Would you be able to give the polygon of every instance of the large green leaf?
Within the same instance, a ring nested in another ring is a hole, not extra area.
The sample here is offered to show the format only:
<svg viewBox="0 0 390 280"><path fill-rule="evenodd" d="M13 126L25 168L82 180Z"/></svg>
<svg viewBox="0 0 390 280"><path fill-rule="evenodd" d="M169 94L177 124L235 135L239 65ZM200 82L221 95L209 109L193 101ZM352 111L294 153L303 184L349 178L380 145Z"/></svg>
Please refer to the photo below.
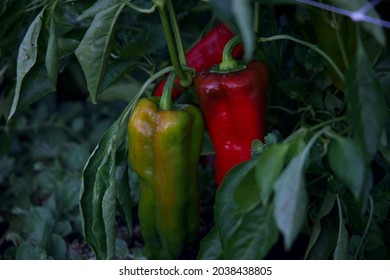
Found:
<svg viewBox="0 0 390 280"><path fill-rule="evenodd" d="M252 58L255 48L255 35L252 28L253 24L253 5L252 1L248 0L210 0L210 3L212 6L216 15L224 21L229 23L232 26L237 27L243 41L244 49L245 49L244 56L244 60L248 61Z"/></svg>
<svg viewBox="0 0 390 280"><path fill-rule="evenodd" d="M299 140L306 134L299 131L297 131L295 136L291 137L285 141L290 144L290 149L293 149L295 155L288 164L274 184L275 200L275 204L274 215L278 229L281 231L284 237L284 244L286 249L289 250L300 232L306 220L306 215L308 199L305 183L305 172L307 168L307 162L309 158L311 148L323 132L321 130L315 134L307 144L305 148L297 154L296 151L301 145L296 146L296 143L303 143Z"/></svg>
<svg viewBox="0 0 390 280"><path fill-rule="evenodd" d="M108 196L112 196L112 192L115 191L115 173L112 174L113 165L115 165L115 155L113 158L113 153L115 153L115 144L114 140L116 137L118 129L118 120L110 128L102 138L99 144L89 159L83 173L83 182L81 191L80 204L84 233L86 241L93 249L98 259L109 259L115 257L115 251L111 252L115 247L115 235L112 226L112 222L105 220L107 218L115 222L115 216L110 210L116 206L116 196L110 201L105 200L103 203L103 198L107 192Z"/></svg>
<svg viewBox="0 0 390 280"><path fill-rule="evenodd" d="M313 225L308 246L305 253L305 259L307 259L312 249L316 243L317 242L322 230L321 219L328 215L331 211L335 205L336 197L335 195L329 192L328 191L322 202L318 215L317 215Z"/></svg>
<svg viewBox="0 0 390 280"><path fill-rule="evenodd" d="M386 104L383 91L378 77L374 71L364 49L362 42L359 42L356 57L347 71L346 76L346 83L347 99L349 106L348 120L352 126L355 133L362 143L367 163L371 160L377 151L381 136L384 130L384 124L386 116Z"/></svg>
<svg viewBox="0 0 390 280"><path fill-rule="evenodd" d="M256 184L260 189L262 204L267 205L270 198L272 194L273 188L274 183L278 178L284 166L285 162L285 158L288 151L290 147L285 143L280 143L267 148L259 158L258 163L256 167Z"/></svg>
<svg viewBox="0 0 390 280"><path fill-rule="evenodd" d="M56 6L56 2L53 2L53 7L50 14L50 21L49 34L47 50L45 59L47 71L52 84L55 85L57 84L58 71L59 63L59 52L58 35L56 29L56 24L54 15L54 11Z"/></svg>
<svg viewBox="0 0 390 280"><path fill-rule="evenodd" d="M117 195L117 207L120 214L126 223L131 235L133 222L132 213L132 206L133 208L131 197L129 183L129 174L127 158L127 141L123 141L120 149L118 149L116 157L116 168L115 175L116 173Z"/></svg>
<svg viewBox="0 0 390 280"><path fill-rule="evenodd" d="M277 240L278 234L272 214L272 206L262 204L260 194L255 182L254 169L257 163L254 159L240 164L232 169L226 176L216 196L215 211L215 215L216 225L220 236L225 259L263 259Z"/></svg>
<svg viewBox="0 0 390 280"><path fill-rule="evenodd" d="M30 25L20 45L19 50L17 61L17 68L16 85L14 97L11 109L8 118L10 120L15 113L17 109L20 97L22 85L27 74L31 70L35 64L37 60L38 54L38 42L39 36L41 32L44 14L46 7L41 10L41 11L36 17Z"/></svg>
<svg viewBox="0 0 390 280"><path fill-rule="evenodd" d="M305 183L304 176L306 160L306 153L301 153L291 161L275 183L274 188L275 194L275 218L278 227L284 236L285 246L286 250L290 249L293 243L300 232L305 221L308 199L305 187Z"/></svg>
<svg viewBox="0 0 390 280"><path fill-rule="evenodd" d="M365 159L360 147L354 139L342 137L336 137L329 147L328 157L330 166L337 178L346 185L346 186L353 194L357 200L364 194L364 187L366 184L366 176L368 167L365 161Z"/></svg>
<svg viewBox="0 0 390 280"><path fill-rule="evenodd" d="M117 4L98 12L95 17L85 35L76 50L75 54L79 61L87 81L87 87L91 97L92 102L96 103L97 95L105 76L106 67L110 53L111 48L111 39L114 33L115 24L124 6L123 4Z"/></svg>

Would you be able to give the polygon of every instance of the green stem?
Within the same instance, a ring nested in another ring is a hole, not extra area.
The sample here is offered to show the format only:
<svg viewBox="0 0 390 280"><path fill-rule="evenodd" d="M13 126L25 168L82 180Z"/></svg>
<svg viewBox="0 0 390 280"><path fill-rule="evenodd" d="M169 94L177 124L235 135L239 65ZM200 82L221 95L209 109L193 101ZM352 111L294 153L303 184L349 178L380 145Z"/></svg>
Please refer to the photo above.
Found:
<svg viewBox="0 0 390 280"><path fill-rule="evenodd" d="M254 3L254 16L253 27L255 34L258 34L259 30L260 14L260 3L256 1Z"/></svg>
<svg viewBox="0 0 390 280"><path fill-rule="evenodd" d="M320 49L314 45L305 41L301 40L298 39L288 35L277 35L265 38L260 38L259 40L260 44L262 42L266 42L280 40L290 40L305 46L313 50L323 57L332 67L340 78L343 83L344 81L344 77L340 69L339 68L327 54Z"/></svg>
<svg viewBox="0 0 390 280"><path fill-rule="evenodd" d="M234 47L238 45L240 41L240 37L238 36L236 36L230 40L226 45L224 48L222 56L222 61L220 65L220 70L228 70L236 67L238 62L237 61L233 56L232 54Z"/></svg>
<svg viewBox="0 0 390 280"><path fill-rule="evenodd" d="M310 126L310 130L312 130L313 131L326 126L330 124L332 124L338 122L345 121L346 119L345 115L340 117L334 118L323 122L319 124L315 125L311 127Z"/></svg>
<svg viewBox="0 0 390 280"><path fill-rule="evenodd" d="M172 64L176 75L179 79L180 83L183 87L188 87L192 82L192 76L185 73L180 63L177 50L175 47L175 40L172 34L170 20L167 14L165 7L166 1L162 1L154 0L155 5L156 5L159 12L164 31L165 36Z"/></svg>
<svg viewBox="0 0 390 280"><path fill-rule="evenodd" d="M141 8L134 4L128 0L123 0L124 4L125 4L132 9L141 13L152 13L154 12L156 8L156 4L155 4L150 8L147 9Z"/></svg>
<svg viewBox="0 0 390 280"><path fill-rule="evenodd" d="M332 17L333 25L334 23L337 27L335 31L337 40L340 50L343 60L345 66L348 68L348 59L345 48L344 46L345 46L343 39L340 34L340 21L342 20L340 17L338 21L337 21L335 13L333 13Z"/></svg>
<svg viewBox="0 0 390 280"><path fill-rule="evenodd" d="M172 93L175 77L175 72L171 72L168 77L165 85L163 91L162 96L160 100L159 109L162 110L170 110L172 106Z"/></svg>
<svg viewBox="0 0 390 280"><path fill-rule="evenodd" d="M177 50L179 56L179 60L182 66L183 65L187 65L186 56L185 58L185 53L182 41L180 34L180 30L178 24L174 7L172 0L168 0L168 11L170 16L173 32L175 38Z"/></svg>
<svg viewBox="0 0 390 280"><path fill-rule="evenodd" d="M225 73L236 72L245 69L246 67L245 65L237 60L233 57L232 53L235 47L241 42L241 38L238 36L236 36L230 40L225 46L222 55L222 61L220 64L213 67L210 72L213 73Z"/></svg>

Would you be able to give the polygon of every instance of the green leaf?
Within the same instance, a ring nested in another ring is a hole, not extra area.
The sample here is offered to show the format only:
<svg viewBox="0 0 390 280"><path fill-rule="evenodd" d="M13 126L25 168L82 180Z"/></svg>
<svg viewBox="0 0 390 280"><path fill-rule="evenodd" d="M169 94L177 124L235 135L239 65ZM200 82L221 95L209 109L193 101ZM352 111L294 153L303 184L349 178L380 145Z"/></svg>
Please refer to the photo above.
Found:
<svg viewBox="0 0 390 280"><path fill-rule="evenodd" d="M356 57L347 71L346 76L346 85L347 99L349 104L350 110L347 116L349 121L352 126L354 131L362 143L367 163L371 161L378 148L379 142L384 129L384 124L386 116L386 103L383 90L378 77L372 68L371 63L368 59L361 41L358 45Z"/></svg>
<svg viewBox="0 0 390 280"><path fill-rule="evenodd" d="M47 209L43 207L33 207L30 212L28 219L29 223L28 232L28 240L34 245L39 247L46 248L50 237L50 233L51 233L54 226L54 218L51 212Z"/></svg>
<svg viewBox="0 0 390 280"><path fill-rule="evenodd" d="M259 202L258 206L242 215L237 223L229 242L228 246L224 246L225 258L228 259L263 259L272 247L277 242L279 235L273 216L273 206L262 206Z"/></svg>
<svg viewBox="0 0 390 280"><path fill-rule="evenodd" d="M285 159L289 146L284 143L276 144L266 149L263 153L259 158L255 169L256 173L256 184L260 189L261 199L263 204L267 205L270 198L272 194L274 184L283 168L285 163Z"/></svg>
<svg viewBox="0 0 390 280"><path fill-rule="evenodd" d="M16 252L15 259L20 260L43 260L47 259L47 255L45 251L41 248L37 247L35 247L30 243L31 242L25 241L19 245Z"/></svg>
<svg viewBox="0 0 390 280"><path fill-rule="evenodd" d="M117 191L117 207L119 212L126 223L130 234L132 233L133 220L132 215L132 208L133 208L130 191L129 181L129 177L127 157L127 143L125 140L121 149L118 149L116 157L117 159L116 177Z"/></svg>
<svg viewBox="0 0 390 280"><path fill-rule="evenodd" d="M47 250L48 255L52 257L56 260L62 260L66 259L67 247L67 245L64 239L60 236L56 234L52 234L49 240L49 242Z"/></svg>
<svg viewBox="0 0 390 280"><path fill-rule="evenodd" d="M321 230L316 241L307 256L307 259L312 260L324 260L328 259L334 251L335 247L336 247L338 234L339 225L337 220L337 216L335 216L333 211L321 219Z"/></svg>
<svg viewBox="0 0 390 280"><path fill-rule="evenodd" d="M375 38L382 46L386 46L386 41L385 34L383 28L379 25L374 24L367 21L363 20L362 24L363 28ZM352 1L346 0L330 0L333 4L339 7L353 12L358 11L365 6L370 4L368 0L356 0ZM380 15L376 12L375 8L370 8L365 14L365 16L368 16L378 20L380 20Z"/></svg>
<svg viewBox="0 0 390 280"><path fill-rule="evenodd" d="M290 249L293 243L299 234L305 222L308 199L307 193L305 187L305 172L307 168L307 162L311 148L317 139L323 132L319 130L311 139L304 149L295 156L291 160L283 171L274 185L275 199L275 206L274 215L278 229L281 231L284 237L284 243L286 250ZM296 143L301 143L301 137L307 133L300 133L290 138L286 139L286 143L290 143L291 147L295 152L300 145L296 146Z"/></svg>
<svg viewBox="0 0 390 280"><path fill-rule="evenodd" d="M254 171L257 161L251 160L240 164L233 168L226 176L216 196L215 211L215 215L216 225L220 236L225 259L263 259L277 240L277 230L273 219L271 207L262 205L261 203L259 190L255 185Z"/></svg>
<svg viewBox="0 0 390 280"><path fill-rule="evenodd" d="M22 86L24 79L29 71L30 71L36 62L38 54L38 39L41 31L43 19L44 12L46 8L45 6L41 11L36 17L30 25L25 35L21 44L20 44L17 61L17 72L15 93L11 109L8 118L9 121L15 113L17 109L19 101Z"/></svg>
<svg viewBox="0 0 390 280"><path fill-rule="evenodd" d="M243 42L245 52L244 53L244 61L250 61L253 55L255 48L255 35L253 31L253 4L251 0L232 0L232 6L233 14L237 23L238 28Z"/></svg>
<svg viewBox="0 0 390 280"><path fill-rule="evenodd" d="M223 259L223 251L221 242L217 227L215 226L211 228L211 229L207 236L206 236L201 240L200 247L197 258L199 260L216 260Z"/></svg>
<svg viewBox="0 0 390 280"><path fill-rule="evenodd" d="M285 248L290 249L294 241L298 235L305 221L308 197L305 188L304 173L305 169L306 157L306 153L301 153L292 160L288 165L274 185L275 197L275 218L278 227L284 236Z"/></svg>
<svg viewBox="0 0 390 280"><path fill-rule="evenodd" d="M77 21L82 21L86 19L95 17L98 13L110 7L119 3L121 1L119 0L99 0L90 7L82 12L82 13L77 19Z"/></svg>
<svg viewBox="0 0 390 280"><path fill-rule="evenodd" d="M51 14L49 36L47 49L46 56L46 66L49 78L50 78L52 84L55 85L57 84L58 71L59 65L59 51L58 38L56 30L56 25L54 17L54 10L56 5L54 3L53 8L53 10Z"/></svg>
<svg viewBox="0 0 390 280"><path fill-rule="evenodd" d="M112 185L112 177L116 174L111 174L113 161L115 165L115 158L111 158L115 143L113 140L116 136L118 128L118 122L115 122L105 134L89 159L83 173L83 182L81 192L80 205L81 209L84 234L87 242L93 249L98 259L106 259L116 255L109 255L110 248L115 248L115 240L113 235L112 223L106 221L105 218L113 219L109 215L109 211L115 206L116 200L115 196L111 202L103 201L106 193L112 194L106 190L114 188ZM111 234L110 238L106 234ZM112 204L107 206L107 203Z"/></svg>
<svg viewBox="0 0 390 280"><path fill-rule="evenodd" d="M104 252L100 252L101 255L105 255L105 259L113 259L115 256L115 246L116 204L115 158L115 136L110 144L111 148L107 152L107 156L98 169L97 175L96 176L95 191L92 198L93 202L94 213L92 225L92 231L95 233L99 248L104 248Z"/></svg>
<svg viewBox="0 0 390 280"><path fill-rule="evenodd" d="M17 114L25 108L49 93L55 92L56 88L49 79L47 70L44 62L39 60L33 67L26 75L23 82L19 97L18 103L13 114Z"/></svg>
<svg viewBox="0 0 390 280"><path fill-rule="evenodd" d="M114 33L114 26L124 6L118 4L108 8L104 9L98 12L95 17L86 33L75 52L76 57L77 57L85 75L87 82L87 86L93 103L96 103L97 94L100 89L105 74L105 70L110 53L111 39Z"/></svg>
<svg viewBox="0 0 390 280"><path fill-rule="evenodd" d="M115 257L115 218L116 202L118 193L117 188L117 165L116 153L119 148L117 143L118 139L125 139L128 117L135 103L135 98L124 110L118 118L105 133L88 160L83 172L81 193L80 196L80 205L83 228L86 241L93 249L98 259L109 259ZM121 182L119 186L121 194L124 193L123 186L124 182L120 179ZM119 201L120 206L128 205L122 201ZM127 223L129 218L127 216Z"/></svg>
<svg viewBox="0 0 390 280"><path fill-rule="evenodd" d="M252 57L254 52L255 46L255 37L252 26L253 22L253 5L252 1L248 0L210 0L210 3L217 17L218 17L232 26L237 27L242 39L245 50L244 55L244 60L249 61Z"/></svg>
<svg viewBox="0 0 390 280"><path fill-rule="evenodd" d="M115 62L108 66L102 82L101 87L98 92L101 93L108 89L108 88L122 77L127 72L136 65L136 62L131 60L127 60L123 61ZM126 92L126 99L124 98L122 99L129 101L133 96L130 92ZM132 83L130 85L136 86ZM133 92L137 92L139 90L137 90ZM128 82L126 85L129 86Z"/></svg>
<svg viewBox="0 0 390 280"><path fill-rule="evenodd" d="M328 154L329 164L332 170L338 179L345 184L348 189L352 192L356 200L358 200L364 192L364 187L366 184L366 170L368 167L365 161L364 156L359 145L354 139L342 137L338 136L333 140L329 148Z"/></svg>
<svg viewBox="0 0 390 280"><path fill-rule="evenodd" d="M321 219L328 215L330 213L334 206L336 200L336 196L333 194L329 192L328 191L322 202L318 215L317 215L312 228L312 234L311 232L309 243L305 253L305 259L307 259L312 249L316 243L317 242L322 230L321 221Z"/></svg>

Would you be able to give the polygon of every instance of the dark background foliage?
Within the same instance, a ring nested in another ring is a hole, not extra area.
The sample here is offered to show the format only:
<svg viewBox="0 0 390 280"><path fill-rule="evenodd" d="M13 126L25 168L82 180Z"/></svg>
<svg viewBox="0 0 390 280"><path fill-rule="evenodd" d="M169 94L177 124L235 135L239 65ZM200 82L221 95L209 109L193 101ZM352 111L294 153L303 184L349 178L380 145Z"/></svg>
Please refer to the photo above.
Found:
<svg viewBox="0 0 390 280"><path fill-rule="evenodd" d="M175 5L185 49L189 48L219 20L227 21L243 38L247 59L261 59L269 65L271 76L266 131L271 133L262 153L252 161L241 164L229 174L217 195L213 178L213 150L206 134L200 170L201 212L201 229L198 241L188 247L180 258L187 259L304 259L390 259L389 187L390 155L388 138L390 131L388 115L390 54L388 47L389 30L378 25L367 24L367 20L353 24L359 29L360 39L354 46L358 50L343 73L345 89L341 90L333 85L326 60L316 50L317 42L310 13L311 6L288 0L244 1L179 1ZM0 259L81 259L98 258L135 259L144 258L136 211L138 201L136 176L127 167L125 122L136 94L149 77L170 63L160 19L157 12L145 13L134 10L127 2L148 10L153 1L75 1L5 0L0 5ZM91 220L86 210L90 204L81 194L92 190L101 183L106 193L114 197L112 204L98 206L114 219ZM389 1L382 1L366 15L388 20ZM352 11L359 9L370 1L354 1L332 0L330 4ZM95 246L91 223L98 224L98 233L110 240L103 247ZM253 3L258 3L258 30L253 30ZM197 102L192 87L179 101ZM151 95L154 82L145 90L145 95ZM109 183L102 183L102 177L111 179Z"/></svg>

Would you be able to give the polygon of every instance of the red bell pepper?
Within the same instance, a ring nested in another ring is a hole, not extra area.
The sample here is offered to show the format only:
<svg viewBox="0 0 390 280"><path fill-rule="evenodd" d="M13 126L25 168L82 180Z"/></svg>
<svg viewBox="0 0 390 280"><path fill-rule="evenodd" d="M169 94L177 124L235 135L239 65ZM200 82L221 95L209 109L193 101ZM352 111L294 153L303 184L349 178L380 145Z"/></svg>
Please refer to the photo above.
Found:
<svg viewBox="0 0 390 280"><path fill-rule="evenodd" d="M186 53L187 66L194 68L196 72L204 70L211 67L216 64L221 63L223 50L228 41L229 41L235 36L231 30L223 23L219 23L208 33L198 43ZM178 97L181 93L179 79L175 78L175 86L172 93L172 97L174 98ZM161 96L162 94L165 83L165 79L156 86L154 93L155 96ZM233 52L233 56L238 59L242 57L243 53L243 49L242 45L238 45Z"/></svg>
<svg viewBox="0 0 390 280"><path fill-rule="evenodd" d="M195 87L200 107L204 116L206 126L215 150L216 158L216 180L219 188L225 175L230 169L239 163L251 159L251 144L254 139L263 140L265 133L266 103L266 99L269 81L269 75L267 66L260 62L253 61L247 64L244 69L240 70L233 66L232 72L226 73L213 73L209 70L205 70L197 74L194 80Z"/></svg>

